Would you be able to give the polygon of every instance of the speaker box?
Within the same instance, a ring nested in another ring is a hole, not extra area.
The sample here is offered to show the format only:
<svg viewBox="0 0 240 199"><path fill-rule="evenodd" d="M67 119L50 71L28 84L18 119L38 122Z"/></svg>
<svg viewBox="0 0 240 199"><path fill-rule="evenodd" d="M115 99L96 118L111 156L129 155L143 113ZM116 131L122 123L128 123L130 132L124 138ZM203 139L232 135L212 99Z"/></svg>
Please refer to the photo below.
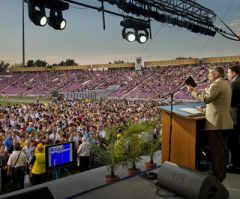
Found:
<svg viewBox="0 0 240 199"><path fill-rule="evenodd" d="M50 199L54 199L54 198L48 187L43 187L41 188L40 188L33 190L22 193L18 193L13 195L11 195L7 197L3 197L3 199L15 199L19 198L20 199L41 199L45 198Z"/></svg>
<svg viewBox="0 0 240 199"><path fill-rule="evenodd" d="M167 161L160 167L159 171L157 181L158 186L164 189L183 197L187 199L226 199L229 197L229 193L225 187L223 186L221 182L211 175L182 166Z"/></svg>

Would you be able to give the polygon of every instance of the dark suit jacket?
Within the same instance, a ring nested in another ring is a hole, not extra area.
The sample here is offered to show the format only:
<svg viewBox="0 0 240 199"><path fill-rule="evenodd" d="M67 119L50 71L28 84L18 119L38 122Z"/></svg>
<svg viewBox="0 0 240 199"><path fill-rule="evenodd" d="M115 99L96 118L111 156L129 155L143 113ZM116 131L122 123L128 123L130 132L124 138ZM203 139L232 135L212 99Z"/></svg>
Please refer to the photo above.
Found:
<svg viewBox="0 0 240 199"><path fill-rule="evenodd" d="M231 110L230 108L232 118L235 126L240 126L240 76L238 76L235 80L230 83L230 84L232 91Z"/></svg>

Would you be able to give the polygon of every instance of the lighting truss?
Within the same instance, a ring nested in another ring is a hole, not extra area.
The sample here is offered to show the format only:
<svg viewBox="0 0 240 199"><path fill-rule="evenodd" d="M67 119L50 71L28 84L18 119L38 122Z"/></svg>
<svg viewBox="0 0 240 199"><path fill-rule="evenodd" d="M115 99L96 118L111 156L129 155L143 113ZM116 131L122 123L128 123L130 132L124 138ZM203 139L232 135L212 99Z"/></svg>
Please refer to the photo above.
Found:
<svg viewBox="0 0 240 199"><path fill-rule="evenodd" d="M210 36L214 36L217 32L226 38L231 39L236 41L240 41L240 37L235 34L226 24L224 24L230 31L232 33L227 33L213 25L216 20L217 16L213 11L199 4L194 0L97 0L101 2L101 6L97 7L86 4L81 3L73 0L33 0L39 2L45 2L44 5L47 8L52 9L48 6L52 4L56 5L61 3L66 2L78 5L97 10L102 12L103 28L105 31L105 18L104 13L107 13L125 18L131 19L135 20L139 22L151 21L153 19L161 23L165 23L172 24L179 27L188 29L192 32ZM104 8L104 1L112 5L117 5L117 7L127 14L122 14L110 11ZM150 39L151 37L151 27L150 29Z"/></svg>

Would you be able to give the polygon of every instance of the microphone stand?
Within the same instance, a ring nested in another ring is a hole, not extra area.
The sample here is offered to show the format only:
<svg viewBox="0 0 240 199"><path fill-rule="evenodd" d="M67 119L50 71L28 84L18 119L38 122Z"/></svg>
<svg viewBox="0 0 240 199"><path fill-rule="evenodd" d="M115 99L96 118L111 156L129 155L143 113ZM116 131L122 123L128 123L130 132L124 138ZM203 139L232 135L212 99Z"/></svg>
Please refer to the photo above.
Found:
<svg viewBox="0 0 240 199"><path fill-rule="evenodd" d="M172 128L172 124L173 108L173 97L175 93L184 89L186 85L184 84L182 84L177 90L170 93L164 96L164 99L161 101L159 102L163 102L168 96L171 96L171 105L170 120L170 130L169 145L169 152L168 161L170 161L171 153L171 144Z"/></svg>

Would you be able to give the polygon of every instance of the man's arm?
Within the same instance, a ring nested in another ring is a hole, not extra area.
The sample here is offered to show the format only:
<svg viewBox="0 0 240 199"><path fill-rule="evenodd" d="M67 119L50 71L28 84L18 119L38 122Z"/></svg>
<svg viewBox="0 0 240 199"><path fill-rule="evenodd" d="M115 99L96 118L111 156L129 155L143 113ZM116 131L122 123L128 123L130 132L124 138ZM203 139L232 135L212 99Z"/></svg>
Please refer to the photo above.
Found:
<svg viewBox="0 0 240 199"><path fill-rule="evenodd" d="M12 150L13 152L11 145L8 149L8 155L9 157L12 153Z"/></svg>
<svg viewBox="0 0 240 199"><path fill-rule="evenodd" d="M11 175L10 174L11 165L7 165L7 175Z"/></svg>
<svg viewBox="0 0 240 199"><path fill-rule="evenodd" d="M217 99L220 93L220 89L217 83L215 82L213 82L208 91L206 95L201 94L196 91L192 91L192 96L196 99L203 103L209 104L210 103L216 99Z"/></svg>
<svg viewBox="0 0 240 199"><path fill-rule="evenodd" d="M35 160L36 160L36 156L34 155L31 160L30 163L30 167L33 168Z"/></svg>
<svg viewBox="0 0 240 199"><path fill-rule="evenodd" d="M81 144L78 149L77 154L78 155L81 153L82 149L82 144Z"/></svg>

